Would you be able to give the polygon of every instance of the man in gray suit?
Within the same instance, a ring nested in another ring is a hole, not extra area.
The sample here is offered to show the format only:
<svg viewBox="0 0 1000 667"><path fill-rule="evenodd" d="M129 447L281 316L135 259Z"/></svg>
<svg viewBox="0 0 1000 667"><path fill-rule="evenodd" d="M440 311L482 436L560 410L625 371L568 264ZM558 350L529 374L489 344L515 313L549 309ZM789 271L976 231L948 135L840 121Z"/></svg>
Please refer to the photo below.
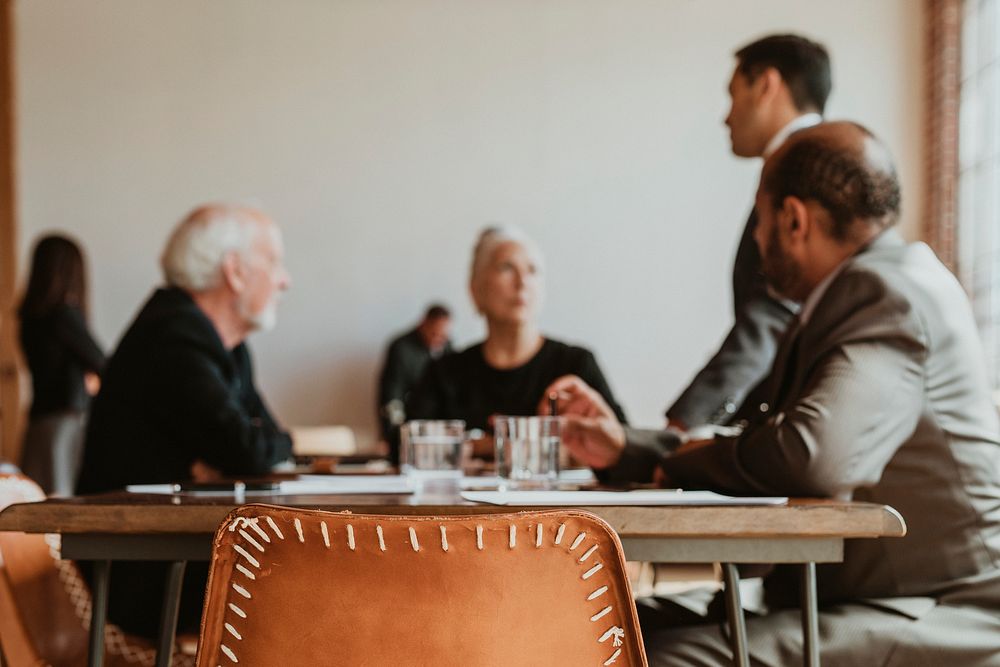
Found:
<svg viewBox="0 0 1000 667"><path fill-rule="evenodd" d="M729 129L733 154L745 158L765 158L775 151L793 131L819 123L831 88L830 62L826 49L821 45L798 35L771 35L747 45L736 52L737 64L729 85L731 107L725 122ZM666 412L670 425L683 429L705 424L724 424L730 422L748 394L765 376L773 361L779 337L794 314L796 306L770 293L760 269L760 256L753 240L756 218L752 213L741 236L733 270L733 325L719 349Z"/></svg>
<svg viewBox="0 0 1000 667"><path fill-rule="evenodd" d="M562 440L576 456L608 475L649 480L656 474L666 486L712 489L731 494L809 496L876 502L896 507L909 525L905 538L849 541L842 563L818 567L821 648L824 665L1000 665L1000 430L972 312L961 286L923 243L907 244L890 228L898 216L900 196L894 167L888 153L866 130L852 123L831 123L798 132L766 163L755 203L761 220L755 234L770 286L803 306L782 340L767 383L769 409L737 436L674 444L659 451L640 451L596 394L574 377L559 379L551 389L562 393L561 414L584 415L567 417ZM753 664L784 665L802 659L797 580L779 565L764 580L769 613L747 620ZM664 613L642 619L652 665L726 665L731 658L725 636L713 617L685 627Z"/></svg>

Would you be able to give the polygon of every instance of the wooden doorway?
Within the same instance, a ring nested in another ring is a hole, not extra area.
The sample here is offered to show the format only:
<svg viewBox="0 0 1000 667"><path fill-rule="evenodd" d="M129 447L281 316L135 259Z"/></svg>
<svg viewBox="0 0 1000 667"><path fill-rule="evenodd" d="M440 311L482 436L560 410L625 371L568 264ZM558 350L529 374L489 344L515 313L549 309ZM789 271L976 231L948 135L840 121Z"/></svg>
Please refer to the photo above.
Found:
<svg viewBox="0 0 1000 667"><path fill-rule="evenodd" d="M0 0L0 459L17 462L20 448L21 412L19 386L17 340L17 320L15 314L17 270L15 166L14 37L14 0Z"/></svg>

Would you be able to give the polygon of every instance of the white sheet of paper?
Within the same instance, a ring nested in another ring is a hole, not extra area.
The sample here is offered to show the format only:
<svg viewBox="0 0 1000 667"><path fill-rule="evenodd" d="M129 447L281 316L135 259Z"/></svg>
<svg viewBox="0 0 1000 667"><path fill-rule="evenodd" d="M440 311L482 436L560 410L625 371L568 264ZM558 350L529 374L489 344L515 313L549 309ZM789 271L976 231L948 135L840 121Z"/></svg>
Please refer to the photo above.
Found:
<svg viewBox="0 0 1000 667"><path fill-rule="evenodd" d="M495 490L500 485L501 481L499 477L495 476L465 476L460 479L460 488L464 490ZM560 471L558 481L561 484L576 485L584 485L596 482L596 478L593 473L588 467L584 469L573 469Z"/></svg>
<svg viewBox="0 0 1000 667"><path fill-rule="evenodd" d="M656 489L655 490L609 491L462 491L462 497L470 501L509 506L665 506L690 505L787 505L788 497L731 497L708 491L685 491L673 489Z"/></svg>
<svg viewBox="0 0 1000 667"><path fill-rule="evenodd" d="M406 477L401 475L300 475L298 480L280 482L280 494L409 494L414 492L413 482Z"/></svg>

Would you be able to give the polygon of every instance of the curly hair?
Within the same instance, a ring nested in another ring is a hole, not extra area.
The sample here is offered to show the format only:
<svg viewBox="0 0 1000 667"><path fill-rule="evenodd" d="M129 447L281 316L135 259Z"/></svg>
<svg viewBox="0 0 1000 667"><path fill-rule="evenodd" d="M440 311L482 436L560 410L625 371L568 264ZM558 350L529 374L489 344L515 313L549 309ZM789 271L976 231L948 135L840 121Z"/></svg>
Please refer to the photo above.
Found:
<svg viewBox="0 0 1000 667"><path fill-rule="evenodd" d="M866 137L860 149L849 147L827 136L807 134L790 143L789 147L775 156L776 162L765 174L764 187L774 207L779 208L786 197L793 196L803 201L812 200L821 205L830 215L831 223L829 231L832 237L841 242L850 241L858 230L854 223L859 220L882 230L898 222L901 200L900 187L894 166L886 150L868 130L853 123Z"/></svg>

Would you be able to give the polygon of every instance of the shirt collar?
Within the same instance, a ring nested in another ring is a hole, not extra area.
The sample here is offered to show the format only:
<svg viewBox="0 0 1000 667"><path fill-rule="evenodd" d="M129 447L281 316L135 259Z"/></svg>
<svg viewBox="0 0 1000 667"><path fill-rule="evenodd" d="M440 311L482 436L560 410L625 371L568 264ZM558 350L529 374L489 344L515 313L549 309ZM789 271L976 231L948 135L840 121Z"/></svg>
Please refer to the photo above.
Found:
<svg viewBox="0 0 1000 667"><path fill-rule="evenodd" d="M787 124L773 136L764 149L763 156L766 159L778 149L793 132L819 124L823 120L821 114L814 113L807 113L797 117Z"/></svg>

